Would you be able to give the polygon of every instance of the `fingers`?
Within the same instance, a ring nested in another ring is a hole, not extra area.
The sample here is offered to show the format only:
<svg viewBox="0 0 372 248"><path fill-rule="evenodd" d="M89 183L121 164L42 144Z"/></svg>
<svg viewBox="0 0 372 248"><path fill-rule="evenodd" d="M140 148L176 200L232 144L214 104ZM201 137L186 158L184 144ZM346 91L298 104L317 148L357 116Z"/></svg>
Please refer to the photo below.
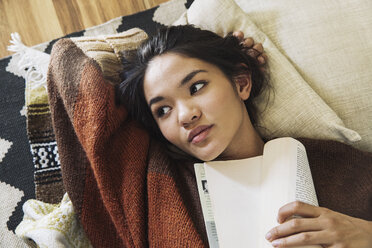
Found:
<svg viewBox="0 0 372 248"><path fill-rule="evenodd" d="M253 48L255 50L259 52L260 54L263 53L263 47L261 43L258 43L254 45Z"/></svg>
<svg viewBox="0 0 372 248"><path fill-rule="evenodd" d="M261 43L257 43L255 44L254 40L252 37L244 38L244 33L241 31L234 31L233 34L233 36L235 36L243 46L245 48L250 48L257 51L257 55L263 53L263 47Z"/></svg>
<svg viewBox="0 0 372 248"><path fill-rule="evenodd" d="M233 36L237 37L240 43L241 42L242 42L244 38L244 33L241 31L235 31L234 33L233 31Z"/></svg>
<svg viewBox="0 0 372 248"><path fill-rule="evenodd" d="M255 43L254 39L250 37L246 38L244 38L244 33L241 31L236 31L232 33L239 41L242 46L244 51L251 57L257 60L259 64L262 71L265 71L264 65L265 65L268 59L267 55L264 53L264 49L261 43Z"/></svg>
<svg viewBox="0 0 372 248"><path fill-rule="evenodd" d="M280 208L278 214L278 218L277 216L278 223L282 223L292 216L297 215L303 217L311 217L316 218L314 217L319 217L323 210L322 208L310 205L299 201L295 201L287 204Z"/></svg>
<svg viewBox="0 0 372 248"><path fill-rule="evenodd" d="M258 58L263 52L263 47L261 43L256 43L258 44L254 44L253 47L248 48L248 51L247 51L249 55L250 56L254 58Z"/></svg>
<svg viewBox="0 0 372 248"><path fill-rule="evenodd" d="M315 231L319 231L322 229L318 220L302 218L294 218L280 225L273 228L266 234L265 238L270 241L290 235L295 233L306 232Z"/></svg>
<svg viewBox="0 0 372 248"><path fill-rule="evenodd" d="M260 57L259 55L257 59L260 65L264 65L266 62L268 58L266 54L263 53L262 55L261 53Z"/></svg>
<svg viewBox="0 0 372 248"><path fill-rule="evenodd" d="M254 42L253 38L249 37L245 39L240 43L242 44L244 48L252 48L253 45L254 47Z"/></svg>
<svg viewBox="0 0 372 248"><path fill-rule="evenodd" d="M239 41L243 47L248 48L252 48L254 45L255 44L253 38L249 37L248 38L244 38L244 33L241 31L235 31L234 33L233 31L233 36L235 36Z"/></svg>
<svg viewBox="0 0 372 248"><path fill-rule="evenodd" d="M261 43L254 44L254 40L252 38L248 38L244 40L244 47L247 48L246 52L250 57L255 58L258 62L260 66L262 66L266 63L267 59L268 59L266 54L262 51L264 51L263 47ZM249 46L251 47L248 47Z"/></svg>
<svg viewBox="0 0 372 248"><path fill-rule="evenodd" d="M284 205L279 211L278 216L278 220L281 224L273 228L267 233L266 237L274 247L294 247L312 245L321 245L325 247L372 247L372 223L359 219L335 212L329 209L310 205L297 201ZM361 228L368 222L368 229ZM300 214L301 218L292 218Z"/></svg>
<svg viewBox="0 0 372 248"><path fill-rule="evenodd" d="M317 231L313 232L309 231L311 232L304 232L300 233L281 239L279 239L275 240L271 243L273 247L294 247L312 245L325 245L330 243L329 240L330 239L329 235L325 232L321 231Z"/></svg>

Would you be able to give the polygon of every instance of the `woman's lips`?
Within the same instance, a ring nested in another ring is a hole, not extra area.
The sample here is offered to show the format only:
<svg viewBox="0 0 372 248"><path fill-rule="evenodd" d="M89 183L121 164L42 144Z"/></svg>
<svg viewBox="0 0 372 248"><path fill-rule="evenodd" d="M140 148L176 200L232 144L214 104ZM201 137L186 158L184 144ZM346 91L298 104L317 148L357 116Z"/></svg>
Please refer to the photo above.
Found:
<svg viewBox="0 0 372 248"><path fill-rule="evenodd" d="M197 127L191 131L188 137L188 141L192 143L192 144L196 144L201 142L206 139L213 125L203 125Z"/></svg>

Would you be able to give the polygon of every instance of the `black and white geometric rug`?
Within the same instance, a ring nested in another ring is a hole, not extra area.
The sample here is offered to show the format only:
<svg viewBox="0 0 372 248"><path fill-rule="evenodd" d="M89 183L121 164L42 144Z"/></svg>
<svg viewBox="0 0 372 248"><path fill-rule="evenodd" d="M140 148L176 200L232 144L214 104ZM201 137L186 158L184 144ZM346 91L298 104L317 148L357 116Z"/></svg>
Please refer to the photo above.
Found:
<svg viewBox="0 0 372 248"><path fill-rule="evenodd" d="M34 172L34 164L26 129L25 102L25 88L24 71L19 71L16 59L13 55L0 60L0 247L25 247L25 244L16 237L14 233L15 229L22 219L23 215L22 206L26 200L35 198ZM134 27L138 27L150 34L154 33L159 26L166 25L170 25L180 17L190 6L193 0L172 0L154 8L128 16L119 17L101 25L67 35L66 37L92 36L106 34L112 34L124 31ZM34 48L40 51L50 54L52 46L58 39L35 46Z"/></svg>

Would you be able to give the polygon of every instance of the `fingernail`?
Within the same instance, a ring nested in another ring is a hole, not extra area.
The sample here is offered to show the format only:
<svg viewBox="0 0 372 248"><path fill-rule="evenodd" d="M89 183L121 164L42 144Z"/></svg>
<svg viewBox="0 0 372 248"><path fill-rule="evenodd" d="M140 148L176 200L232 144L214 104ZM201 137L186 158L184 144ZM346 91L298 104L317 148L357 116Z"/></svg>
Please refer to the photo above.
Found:
<svg viewBox="0 0 372 248"><path fill-rule="evenodd" d="M271 244L275 247L277 247L281 244L281 240L274 240Z"/></svg>
<svg viewBox="0 0 372 248"><path fill-rule="evenodd" d="M269 240L273 237L272 236L271 232L268 232L265 236L266 239Z"/></svg>

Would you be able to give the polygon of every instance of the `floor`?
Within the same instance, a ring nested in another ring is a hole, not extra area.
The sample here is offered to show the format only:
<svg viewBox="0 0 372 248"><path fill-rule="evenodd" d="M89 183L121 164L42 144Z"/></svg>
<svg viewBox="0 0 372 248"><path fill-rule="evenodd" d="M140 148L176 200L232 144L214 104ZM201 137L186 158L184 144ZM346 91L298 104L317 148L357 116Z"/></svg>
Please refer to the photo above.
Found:
<svg viewBox="0 0 372 248"><path fill-rule="evenodd" d="M57 38L69 33L82 30L92 26L97 25L119 16L128 15L154 7L169 0L0 0L0 58L10 55L11 53L6 50L10 39L10 33L17 32L21 35L23 43L28 46L31 46Z"/></svg>

